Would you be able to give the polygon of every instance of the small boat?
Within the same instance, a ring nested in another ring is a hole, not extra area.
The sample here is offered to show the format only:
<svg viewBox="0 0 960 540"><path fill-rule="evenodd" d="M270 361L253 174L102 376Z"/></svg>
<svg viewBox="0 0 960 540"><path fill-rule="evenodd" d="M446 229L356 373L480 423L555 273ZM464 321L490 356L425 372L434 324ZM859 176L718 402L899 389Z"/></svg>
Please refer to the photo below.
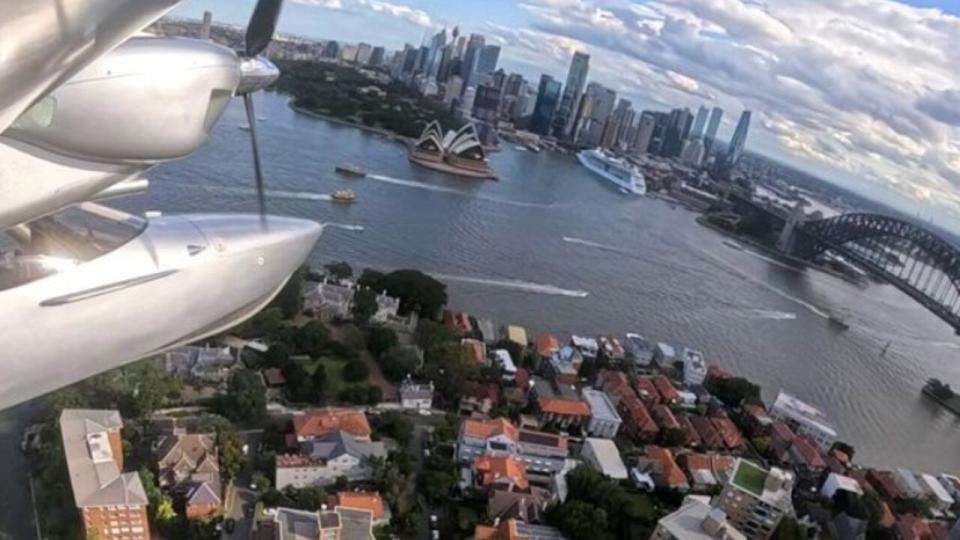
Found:
<svg viewBox="0 0 960 540"><path fill-rule="evenodd" d="M344 190L337 190L332 194L332 198L334 201L348 203L354 202L356 199L356 194L351 190L348 189Z"/></svg>
<svg viewBox="0 0 960 540"><path fill-rule="evenodd" d="M366 172L362 168L357 165L351 164L346 164L344 165L339 165L334 168L336 172L346 176L361 177L366 176Z"/></svg>
<svg viewBox="0 0 960 540"><path fill-rule="evenodd" d="M528 150L525 146L519 145L515 145L514 148L515 150L523 152L527 152Z"/></svg>
<svg viewBox="0 0 960 540"><path fill-rule="evenodd" d="M836 313L828 312L828 322L834 327L839 329L843 331L849 330L850 326L847 322L846 317L841 314Z"/></svg>
<svg viewBox="0 0 960 540"><path fill-rule="evenodd" d="M742 251L744 248L744 246L738 242L729 239L725 239L722 243L728 247L738 250Z"/></svg>
<svg viewBox="0 0 960 540"><path fill-rule="evenodd" d="M238 128L244 131L248 131L248 133L251 129L250 125L248 124L242 124L238 126Z"/></svg>

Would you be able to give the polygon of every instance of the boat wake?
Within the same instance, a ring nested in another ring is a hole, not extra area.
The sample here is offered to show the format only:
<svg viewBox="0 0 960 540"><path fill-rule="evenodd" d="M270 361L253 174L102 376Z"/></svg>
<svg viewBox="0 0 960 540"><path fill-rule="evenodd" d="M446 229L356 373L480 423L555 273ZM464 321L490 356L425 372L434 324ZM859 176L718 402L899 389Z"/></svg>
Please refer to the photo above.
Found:
<svg viewBox="0 0 960 540"><path fill-rule="evenodd" d="M319 201L333 201L332 195L319 193L295 191L271 190L268 189L263 192L268 198L283 199ZM203 188L211 191L216 192L240 195L256 195L256 191L252 189L221 186L203 186Z"/></svg>
<svg viewBox="0 0 960 540"><path fill-rule="evenodd" d="M457 195L459 196L512 206L530 208L555 208L557 205L518 201L485 196L462 191L454 188L426 183L412 180L401 179L382 175L368 174L365 178L389 184Z"/></svg>
<svg viewBox="0 0 960 540"><path fill-rule="evenodd" d="M625 250L618 247L593 241L574 237L562 236L563 241L568 243L586 246L629 255L630 253Z"/></svg>
<svg viewBox="0 0 960 540"><path fill-rule="evenodd" d="M779 289L760 279L755 278L745 273L729 263L725 260L709 251L700 249L700 252L708 257L718 263L732 273L781 297L787 300L795 303L805 308L811 312L825 319L829 319L830 315L815 305L794 296L785 291Z"/></svg>
<svg viewBox="0 0 960 540"><path fill-rule="evenodd" d="M491 286L496 287L540 294L578 298L583 298L589 295L588 291L567 289L552 285L546 284L542 284L520 280L500 279L466 276L460 276L437 273L431 273L430 275L439 280Z"/></svg>
<svg viewBox="0 0 960 540"><path fill-rule="evenodd" d="M765 261L779 267L797 272L803 271L802 269L783 262L779 261L775 259L756 252L749 248L741 250L745 253L754 257Z"/></svg>
<svg viewBox="0 0 960 540"><path fill-rule="evenodd" d="M785 312L773 310L757 309L752 309L747 311L748 316L752 318L780 321L791 320L795 320L798 316L794 313Z"/></svg>

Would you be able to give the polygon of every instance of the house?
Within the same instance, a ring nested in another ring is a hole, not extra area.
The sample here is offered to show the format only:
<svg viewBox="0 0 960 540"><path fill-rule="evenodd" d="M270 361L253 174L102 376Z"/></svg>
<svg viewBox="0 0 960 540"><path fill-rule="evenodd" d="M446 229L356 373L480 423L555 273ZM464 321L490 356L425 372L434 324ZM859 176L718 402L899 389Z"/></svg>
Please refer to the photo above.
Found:
<svg viewBox="0 0 960 540"><path fill-rule="evenodd" d="M796 436L787 424L781 421L775 421L770 425L770 429L769 431L772 443L780 443L784 448L788 448Z"/></svg>
<svg viewBox="0 0 960 540"><path fill-rule="evenodd" d="M558 530L552 527L527 523L516 519L506 519L492 526L482 525L476 525L474 533L474 540L566 540L565 536Z"/></svg>
<svg viewBox="0 0 960 540"><path fill-rule="evenodd" d="M677 359L676 349L670 344L663 342L658 342L654 349L653 361L659 366L664 367L673 366Z"/></svg>
<svg viewBox="0 0 960 540"><path fill-rule="evenodd" d="M660 431L644 404L634 395L626 395L621 398L617 409L623 420L623 429L627 433L638 443L649 443L655 441L659 435Z"/></svg>
<svg viewBox="0 0 960 540"><path fill-rule="evenodd" d="M269 530L273 531L272 540L373 540L373 519L371 510L342 507L332 510L322 510L318 512L312 512L281 507L272 515L273 519Z"/></svg>
<svg viewBox="0 0 960 540"><path fill-rule="evenodd" d="M854 478L834 473L830 473L821 487L820 492L823 497L832 500L838 491L842 491L854 494L858 496L863 495L863 490L859 482Z"/></svg>
<svg viewBox="0 0 960 540"><path fill-rule="evenodd" d="M189 346L183 346L168 352L164 356L164 364L166 372L176 377L190 379L194 379L215 384L222 384L226 383L232 372L240 366L239 358L235 356L229 347Z"/></svg>
<svg viewBox="0 0 960 540"><path fill-rule="evenodd" d="M357 439L347 431L333 431L304 443L299 454L285 454L276 457L275 488L281 490L289 485L297 488L312 487L322 487L334 484L339 477L344 476L350 481L370 480L373 473L373 458L384 459L388 455L384 443Z"/></svg>
<svg viewBox="0 0 960 540"><path fill-rule="evenodd" d="M642 336L635 333L626 333L624 344L625 342L626 357L631 360L636 367L641 370L646 370L652 367L654 352L654 346Z"/></svg>
<svg viewBox="0 0 960 540"><path fill-rule="evenodd" d="M910 514L906 514L899 517L895 526L895 530L897 537L901 540L925 540L932 537L932 533L927 522L923 519Z"/></svg>
<svg viewBox="0 0 960 540"><path fill-rule="evenodd" d="M632 389L628 378L626 374L620 371L602 369L598 375L595 386L599 389L605 392L612 398L614 402L618 402L626 396L631 396L635 399L636 395Z"/></svg>
<svg viewBox="0 0 960 540"><path fill-rule="evenodd" d="M596 339L588 337L584 337L575 335L571 335L570 345L578 350L584 358L595 359L597 358L599 350L599 345Z"/></svg>
<svg viewBox="0 0 960 540"><path fill-rule="evenodd" d="M553 424L561 428L587 425L591 416L591 410L589 404L578 399L566 399L562 397L539 397L537 401L538 417L543 424Z"/></svg>
<svg viewBox="0 0 960 540"><path fill-rule="evenodd" d="M370 322L380 324L384 324L390 322L399 318L400 299L387 295L386 291L383 291L376 296L377 311L370 317Z"/></svg>
<svg viewBox="0 0 960 540"><path fill-rule="evenodd" d="M888 500L906 499L908 496L901 488L895 474L891 471L872 469L867 470L867 479L871 486L884 498Z"/></svg>
<svg viewBox="0 0 960 540"><path fill-rule="evenodd" d="M824 412L812 405L808 404L785 392L781 391L767 412L772 419L784 421L797 435L809 435L824 452L828 451L838 436L836 429L828 420Z"/></svg>
<svg viewBox="0 0 960 540"><path fill-rule="evenodd" d="M454 329L460 336L472 334L474 328L469 316L466 312L462 312L449 310L443 310L443 323Z"/></svg>
<svg viewBox="0 0 960 540"><path fill-rule="evenodd" d="M495 367L501 370L502 374L502 379L506 381L515 381L517 375L518 369L508 350L504 349L495 349L490 352L490 364Z"/></svg>
<svg viewBox="0 0 960 540"><path fill-rule="evenodd" d="M623 462L616 444L610 439L595 438L585 438L581 452L581 456L584 461L596 470L610 478L616 480L623 480L628 478L627 469Z"/></svg>
<svg viewBox="0 0 960 540"><path fill-rule="evenodd" d="M686 472L693 490L701 492L711 492L728 481L733 472L735 462L732 457L715 454L684 454L678 459Z"/></svg>
<svg viewBox="0 0 960 540"><path fill-rule="evenodd" d="M707 504L692 497L687 497L679 509L659 520L650 540L746 540L745 536L728 521L725 512L719 508L712 508Z"/></svg>
<svg viewBox="0 0 960 540"><path fill-rule="evenodd" d="M590 409L590 418L585 431L593 437L615 438L622 421L611 398L604 391L587 388L581 391L582 400L587 403Z"/></svg>
<svg viewBox="0 0 960 540"><path fill-rule="evenodd" d="M315 317L324 322L330 322L336 320L347 320L352 318L352 311L354 291L353 283L346 282L340 283L325 279L305 295L304 302L304 309L312 311Z"/></svg>
<svg viewBox="0 0 960 540"><path fill-rule="evenodd" d="M612 362L619 362L624 360L627 353L617 338L613 336L601 336L597 339L599 347L599 351L602 357Z"/></svg>
<svg viewBox="0 0 960 540"><path fill-rule="evenodd" d="M139 476L136 472L123 472L124 461L121 433L123 423L118 410L97 410L63 409L59 421L64 454L75 504L83 522L84 535L102 540L147 540L151 537L147 516L148 500Z"/></svg>
<svg viewBox="0 0 960 540"><path fill-rule="evenodd" d="M635 392L647 407L651 407L661 402L661 397L652 379L653 378L642 376L636 378L634 385Z"/></svg>
<svg viewBox="0 0 960 540"><path fill-rule="evenodd" d="M674 490L686 491L690 487L685 475L676 462L672 452L668 449L653 445L648 445L645 449L645 454L647 458L656 464L654 471L654 479L659 487Z"/></svg>
<svg viewBox="0 0 960 540"><path fill-rule="evenodd" d="M370 511L373 526L376 526L384 523L388 523L390 519L389 507L383 503L382 498L378 492L348 491L342 491L337 493L332 497L331 504L337 511L341 508Z"/></svg>
<svg viewBox="0 0 960 540"><path fill-rule="evenodd" d="M738 451L744 449L745 443L739 429L736 426L727 416L716 416L709 419L711 423L719 434L725 448L732 451Z"/></svg>
<svg viewBox="0 0 960 540"><path fill-rule="evenodd" d="M683 373L683 384L689 386L702 384L705 380L707 373L707 367L705 362L703 353L697 350L688 348L684 348L682 353Z"/></svg>
<svg viewBox="0 0 960 540"><path fill-rule="evenodd" d="M765 408L759 405L752 403L744 403L741 407L743 411L743 415L746 428L750 434L755 436L768 431L774 422L769 416Z"/></svg>
<svg viewBox="0 0 960 540"><path fill-rule="evenodd" d="M325 408L308 410L301 414L295 414L292 420L295 440L294 446L320 438L332 432L342 431L347 433L359 440L369 440L372 432L365 414L363 410L337 407L327 407Z"/></svg>
<svg viewBox="0 0 960 540"><path fill-rule="evenodd" d="M919 476L922 485L930 496L927 497L932 503L934 508L941 511L949 510L953 506L955 499L938 480L938 479L929 474L924 473Z"/></svg>
<svg viewBox="0 0 960 540"><path fill-rule="evenodd" d="M766 540L770 537L784 516L793 512L791 496L793 489L794 479L792 473L775 468L767 470L747 460L738 459L733 473L717 500L716 505L725 511L730 522L750 540Z"/></svg>
<svg viewBox="0 0 960 540"><path fill-rule="evenodd" d="M703 444L699 434L693 425L688 414L682 413L675 416L680 424L680 428L684 435L686 446L693 448L700 448Z"/></svg>
<svg viewBox="0 0 960 540"><path fill-rule="evenodd" d="M428 410L432 408L432 402L434 394L434 385L432 381L424 383L416 383L408 376L401 384L399 388L400 403L402 408L409 409L424 410Z"/></svg>
<svg viewBox="0 0 960 540"><path fill-rule="evenodd" d="M532 481L547 478L564 469L568 452L566 436L517 428L504 417L491 420L482 420L466 419L461 426L457 447L457 461L462 465L471 465L476 457L487 455L496 456L513 456L525 465L528 477Z"/></svg>
<svg viewBox="0 0 960 540"><path fill-rule="evenodd" d="M478 318L476 321L476 326L484 342L490 345L494 344L498 339L498 335L496 330L496 326L492 320L485 318Z"/></svg>
<svg viewBox="0 0 960 540"><path fill-rule="evenodd" d="M465 338L461 340L461 345L467 358L473 361L474 364L481 366L485 366L487 363L487 351L486 344L482 341L471 338Z"/></svg>
<svg viewBox="0 0 960 540"><path fill-rule="evenodd" d="M525 348L528 344L528 339L526 330L523 327L514 325L509 325L504 327L503 331L500 338L506 340Z"/></svg>
<svg viewBox="0 0 960 540"><path fill-rule="evenodd" d="M487 505L487 515L494 520L504 520L515 519L527 523L540 523L544 521L544 513L547 507L554 498L550 491L544 488L531 485L521 489L515 485L494 485L489 495Z"/></svg>
<svg viewBox="0 0 960 540"><path fill-rule="evenodd" d="M906 498L919 498L924 497L926 493L924 489L913 472L904 468L897 468L895 471L895 479L903 492Z"/></svg>
<svg viewBox="0 0 960 540"><path fill-rule="evenodd" d="M283 386L287 383L281 369L277 368L269 368L262 371L264 383L267 388L278 388Z"/></svg>
<svg viewBox="0 0 960 540"><path fill-rule="evenodd" d="M791 444L789 452L793 464L796 470L802 472L810 477L817 477L823 472L826 467L826 463L818 447L814 441L807 436L800 436L794 438Z"/></svg>
<svg viewBox="0 0 960 540"><path fill-rule="evenodd" d="M688 417L691 424L699 436L703 447L707 449L712 449L714 450L726 447L724 441L720 434L709 419L705 417L691 414Z"/></svg>
<svg viewBox="0 0 960 540"><path fill-rule="evenodd" d="M560 345L557 339L553 336L549 334L541 334L536 336L535 341L535 351L538 357L542 360L549 360L552 356L560 351Z"/></svg>
<svg viewBox="0 0 960 540"><path fill-rule="evenodd" d="M652 382L656 389L660 397L661 402L668 405L675 405L679 403L679 396L676 389L673 384L668 378L662 375L657 375L652 378Z"/></svg>
<svg viewBox="0 0 960 540"><path fill-rule="evenodd" d="M460 414L466 415L478 413L483 414L489 414L491 410L499 404L500 396L500 389L498 385L494 383L482 383L475 381L466 381L463 386L462 392L459 403L459 410Z"/></svg>
<svg viewBox="0 0 960 540"><path fill-rule="evenodd" d="M169 489L176 499L184 505L185 513L188 518L210 517L219 514L222 510L220 470L215 434L190 434L181 429L175 429L173 433L163 436L159 441L155 454L160 487Z"/></svg>
<svg viewBox="0 0 960 540"><path fill-rule="evenodd" d="M674 431L682 431L681 426L676 418L670 410L670 409L663 405L655 405L650 410L651 414L661 431L661 432Z"/></svg>
<svg viewBox="0 0 960 540"><path fill-rule="evenodd" d="M556 353L551 356L546 366L546 370L547 376L557 384L565 384L570 385L575 384L578 380L578 374L583 361L583 358L578 349L570 346L564 346Z"/></svg>
<svg viewBox="0 0 960 540"><path fill-rule="evenodd" d="M485 490L492 490L494 486L503 484L515 486L523 490L529 486L524 463L510 455L495 456L483 455L475 458L473 463L474 481L475 487Z"/></svg>

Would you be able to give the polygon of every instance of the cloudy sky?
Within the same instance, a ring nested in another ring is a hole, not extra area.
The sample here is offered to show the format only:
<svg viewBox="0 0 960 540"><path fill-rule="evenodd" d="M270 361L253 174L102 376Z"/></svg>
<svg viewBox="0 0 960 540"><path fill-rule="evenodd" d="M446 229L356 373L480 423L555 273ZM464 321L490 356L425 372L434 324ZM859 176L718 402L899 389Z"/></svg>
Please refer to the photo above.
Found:
<svg viewBox="0 0 960 540"><path fill-rule="evenodd" d="M729 136L741 109L754 110L754 125L747 148L802 167L903 209L960 229L960 44L960 2L951 0L556 0L288 0L281 21L281 31L322 38L368 42L398 49L406 42L417 43L441 27L459 25L462 32L478 32L503 45L501 65L535 80L542 71L563 79L573 50L591 53L591 79L609 85L641 107L663 109L678 106L719 106L727 111L721 136ZM251 10L252 0L187 0L174 14L194 17L209 8L217 20L244 24Z"/></svg>

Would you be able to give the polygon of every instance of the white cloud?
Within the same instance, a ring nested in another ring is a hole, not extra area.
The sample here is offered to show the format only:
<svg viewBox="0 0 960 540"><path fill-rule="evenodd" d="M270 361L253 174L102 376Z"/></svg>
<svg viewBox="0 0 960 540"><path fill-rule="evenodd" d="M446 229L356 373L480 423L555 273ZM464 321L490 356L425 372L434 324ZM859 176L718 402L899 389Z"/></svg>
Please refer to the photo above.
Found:
<svg viewBox="0 0 960 540"><path fill-rule="evenodd" d="M343 8L343 6L340 0L290 0L294 3L300 4L317 6L333 10L339 10Z"/></svg>
<svg viewBox="0 0 960 540"><path fill-rule="evenodd" d="M367 14L371 12L396 18L417 26L429 27L433 25L432 19L426 11L405 5L379 0L346 0L346 6L343 0L290 0L295 3L320 7L327 9L349 11Z"/></svg>

